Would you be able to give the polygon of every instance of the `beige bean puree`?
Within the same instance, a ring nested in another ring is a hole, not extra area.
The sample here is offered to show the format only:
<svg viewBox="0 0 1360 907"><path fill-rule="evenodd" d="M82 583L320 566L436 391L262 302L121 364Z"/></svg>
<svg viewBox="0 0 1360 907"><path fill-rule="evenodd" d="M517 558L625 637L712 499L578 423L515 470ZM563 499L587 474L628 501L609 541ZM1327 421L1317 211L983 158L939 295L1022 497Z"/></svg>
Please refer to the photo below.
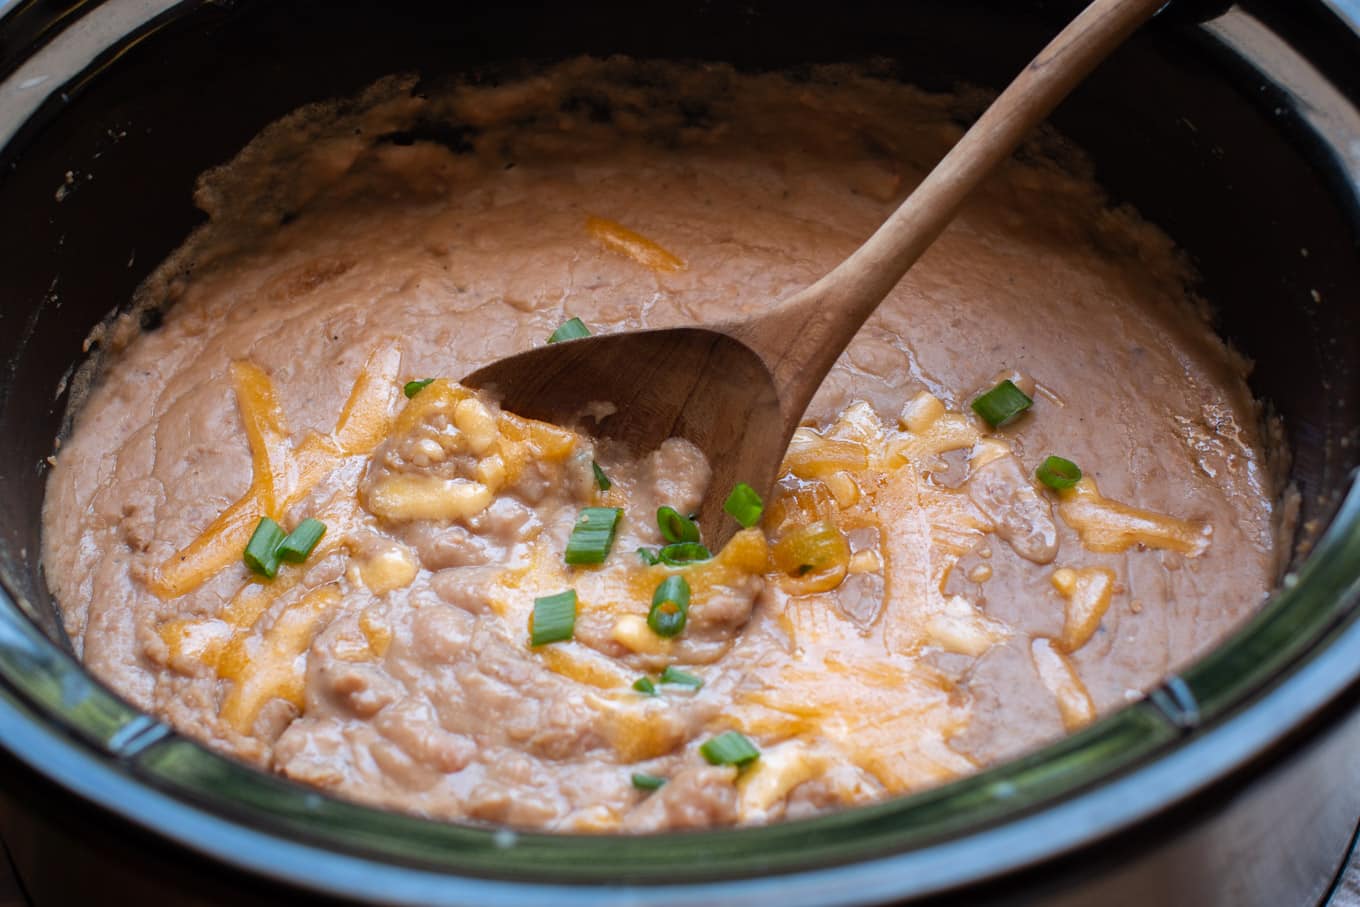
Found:
<svg viewBox="0 0 1360 907"><path fill-rule="evenodd" d="M769 305L820 276L862 240L958 137L975 104L838 67L790 78L708 66L577 60L517 81L435 88L394 77L356 99L305 109L268 128L230 163L203 176L196 198L210 219L143 287L138 305L166 307L162 326L144 333L128 315L101 333L110 355L57 458L46 496L44 562L71 638L90 670L133 702L219 750L348 798L426 815L568 831L641 831L773 822L919 790L1027 750L1123 705L1217 642L1260 604L1273 578L1272 488L1243 364L1216 338L1186 286L1191 273L1163 233L1106 202L1078 155L1047 133L988 182L844 353L808 412L762 520L706 562L647 566L635 550L661 546L657 507L688 513L708 494L708 463L681 438L634 462L574 431L519 419L455 383L480 364L541 343L571 316L598 333L714 320ZM310 517L328 526L317 551L268 580L246 569L241 552L262 515L290 529ZM582 507L621 507L618 535L603 566L568 567L562 553ZM572 639L531 647L533 600L571 588L579 597ZM693 595L684 632L666 639L647 626L653 591L668 575L683 575ZM1017 421L994 430L969 410L972 399L1008 376L1035 401ZM761 752L741 768L709 764L700 746L734 729ZM1034 479L1050 453L1075 461L1086 477L1059 492ZM660 682L668 666L701 679L702 687ZM655 792L634 786L635 772L666 780ZM407 399L404 383L439 377ZM591 460L613 481L601 491Z"/></svg>

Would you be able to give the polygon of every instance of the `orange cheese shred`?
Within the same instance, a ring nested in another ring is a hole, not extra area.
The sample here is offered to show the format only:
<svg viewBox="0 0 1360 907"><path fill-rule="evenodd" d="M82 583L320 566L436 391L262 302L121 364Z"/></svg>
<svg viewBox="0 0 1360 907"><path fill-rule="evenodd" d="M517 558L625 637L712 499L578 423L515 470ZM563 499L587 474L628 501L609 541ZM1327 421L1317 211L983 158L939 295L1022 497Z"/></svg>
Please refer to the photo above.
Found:
<svg viewBox="0 0 1360 907"><path fill-rule="evenodd" d="M610 250L619 253L656 272L665 273L680 271L686 267L683 260L648 238L613 221L591 215L586 221L586 229L590 236Z"/></svg>
<svg viewBox="0 0 1360 907"><path fill-rule="evenodd" d="M305 684L305 667L299 660L310 646L325 617L342 599L336 586L327 586L312 592L283 610L268 629L257 637L237 635L228 643L220 658L219 675L235 683L221 706L221 717L241 734L249 732L262 706L272 698L283 699L299 709L304 706Z"/></svg>
<svg viewBox="0 0 1360 907"><path fill-rule="evenodd" d="M1171 550L1192 558L1205 553L1212 537L1212 527L1202 523L1183 520L1134 507L1104 498L1093 480L1086 476L1073 487L1060 492L1059 514L1066 523L1078 532L1084 547L1093 552L1122 552L1135 545Z"/></svg>
<svg viewBox="0 0 1360 907"><path fill-rule="evenodd" d="M371 453L391 430L392 414L398 391L397 379L401 362L401 352L394 344L379 349L370 355L354 384L350 395L338 418L333 437L336 445L347 455L357 455Z"/></svg>
<svg viewBox="0 0 1360 907"><path fill-rule="evenodd" d="M274 511L279 481L284 477L288 457L286 427L269 375L250 362L234 362L230 371L252 460L252 481L245 494L212 522L202 534L169 558L149 576L148 584L152 592L163 599L181 596L197 588L222 569L239 558L260 518Z"/></svg>
<svg viewBox="0 0 1360 907"><path fill-rule="evenodd" d="M238 560L261 516L276 516L302 499L347 456L368 454L390 432L401 354L391 343L373 352L358 376L332 436L312 434L294 448L288 442L288 433L272 380L258 365L245 361L233 362L230 373L252 461L252 482L243 496L223 512L197 537L154 570L148 580L150 590L162 599L176 598L193 591L230 564Z"/></svg>
<svg viewBox="0 0 1360 907"><path fill-rule="evenodd" d="M1065 729L1070 732L1089 724L1095 717L1095 708L1088 691L1070 660L1051 639L1040 637L1032 640L1031 653L1034 666L1041 681L1053 696Z"/></svg>
<svg viewBox="0 0 1360 907"><path fill-rule="evenodd" d="M1066 600L1064 629L1057 645L1063 653L1072 653L1084 646L1094 634L1110 605L1115 579L1113 571L1103 567L1061 568L1052 574L1051 583Z"/></svg>

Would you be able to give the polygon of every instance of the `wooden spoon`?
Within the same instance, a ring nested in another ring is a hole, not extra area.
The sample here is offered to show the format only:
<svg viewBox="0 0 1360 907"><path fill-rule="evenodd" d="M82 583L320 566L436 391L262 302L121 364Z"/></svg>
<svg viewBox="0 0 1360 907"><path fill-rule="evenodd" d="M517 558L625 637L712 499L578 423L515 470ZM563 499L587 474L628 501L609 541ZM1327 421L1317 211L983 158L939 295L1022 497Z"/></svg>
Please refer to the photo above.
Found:
<svg viewBox="0 0 1360 907"><path fill-rule="evenodd" d="M715 552L738 527L721 509L733 485L746 481L768 500L781 460L806 408L832 365L871 313L954 217L968 195L1100 61L1164 4L1165 0L1095 0L1029 64L884 224L855 252L815 284L746 318L691 327L603 335L553 344L503 359L466 376L462 383L496 393L506 409L526 416L564 424L579 423L587 404L597 401L613 404L613 414L599 421L596 434L620 441L636 454L652 451L669 437L682 436L701 448L712 468L712 482L699 513L704 538Z"/></svg>

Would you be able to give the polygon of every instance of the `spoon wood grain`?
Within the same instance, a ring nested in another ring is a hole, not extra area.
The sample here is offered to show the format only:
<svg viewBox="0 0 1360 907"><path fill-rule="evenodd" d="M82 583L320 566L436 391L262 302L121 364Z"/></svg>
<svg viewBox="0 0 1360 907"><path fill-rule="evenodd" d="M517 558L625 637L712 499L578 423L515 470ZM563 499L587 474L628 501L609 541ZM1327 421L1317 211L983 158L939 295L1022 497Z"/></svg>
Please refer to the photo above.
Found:
<svg viewBox="0 0 1360 907"><path fill-rule="evenodd" d="M465 377L462 383L495 392L506 409L530 417L567 424L579 421L585 404L595 401L613 404L613 412L592 428L595 434L621 442L637 454L653 450L669 437L682 436L697 445L708 458L714 475L699 515L704 537L715 551L738 527L721 513L724 500L736 482L748 482L768 500L781 460L806 408L830 368L871 313L951 221L970 192L1019 145L1023 138L1102 60L1166 1L1162 0L1095 0L1028 65L879 229L847 259L813 285L747 318L688 327L602 335L548 345L497 361Z"/></svg>

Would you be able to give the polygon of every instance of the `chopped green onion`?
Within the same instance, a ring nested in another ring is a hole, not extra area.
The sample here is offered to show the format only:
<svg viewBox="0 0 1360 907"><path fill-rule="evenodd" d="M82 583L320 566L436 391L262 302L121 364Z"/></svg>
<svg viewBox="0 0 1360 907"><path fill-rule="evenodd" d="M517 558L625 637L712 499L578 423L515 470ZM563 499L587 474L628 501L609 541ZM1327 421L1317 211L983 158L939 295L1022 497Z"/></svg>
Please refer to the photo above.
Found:
<svg viewBox="0 0 1360 907"><path fill-rule="evenodd" d="M701 678L672 666L667 666L660 676L660 683L665 684L691 687L696 690L702 687L704 682Z"/></svg>
<svg viewBox="0 0 1360 907"><path fill-rule="evenodd" d="M700 534L698 526L692 519L681 514L673 508L668 506L662 506L657 511L657 520L661 533L668 543L699 542Z"/></svg>
<svg viewBox="0 0 1360 907"><path fill-rule="evenodd" d="M557 328L549 337L547 342L552 343L583 338L590 336L590 331L579 317L573 317Z"/></svg>
<svg viewBox="0 0 1360 907"><path fill-rule="evenodd" d="M1082 470L1073 462L1058 456L1049 456L1036 470L1036 477L1045 485L1056 490L1061 490L1073 487L1082 477Z"/></svg>
<svg viewBox="0 0 1360 907"><path fill-rule="evenodd" d="M246 565L254 572L272 579L276 576L280 565L279 548L286 535L277 522L267 516L261 518L252 534L244 551L243 558Z"/></svg>
<svg viewBox="0 0 1360 907"><path fill-rule="evenodd" d="M317 519L309 518L304 520L290 533L282 541L277 550L277 554L282 560L301 564L312 552L327 530L325 524Z"/></svg>
<svg viewBox="0 0 1360 907"><path fill-rule="evenodd" d="M748 738L736 731L729 731L707 741L699 748L702 756L712 765L724 765L743 766L759 758L760 752Z"/></svg>
<svg viewBox="0 0 1360 907"><path fill-rule="evenodd" d="M531 625L531 646L535 647L547 644L572 639L576 617L577 595L574 590L568 589L561 593L535 599Z"/></svg>
<svg viewBox="0 0 1360 907"><path fill-rule="evenodd" d="M1010 380L1006 379L987 392L974 399L971 405L974 411L993 428L997 428L1012 421L1032 406L1033 400L1021 390Z"/></svg>
<svg viewBox="0 0 1360 907"><path fill-rule="evenodd" d="M654 682L647 676L641 677L632 684L632 688L636 691L651 696L657 695L657 691Z"/></svg>
<svg viewBox="0 0 1360 907"><path fill-rule="evenodd" d="M592 469L597 486L600 491L608 491L612 487L612 483L597 462L592 459Z"/></svg>
<svg viewBox="0 0 1360 907"><path fill-rule="evenodd" d="M673 637L682 632L686 623L690 600L690 589L688 583L681 575L671 575L661 582L655 591L647 620L648 625L658 636Z"/></svg>
<svg viewBox="0 0 1360 907"><path fill-rule="evenodd" d="M664 546L656 552L656 558L660 563L670 566L683 566L698 562L710 560L713 556L708 548L697 542L682 542Z"/></svg>
<svg viewBox="0 0 1360 907"><path fill-rule="evenodd" d="M408 399L412 398L424 388L433 382L436 379L430 378L408 382L404 386L404 394Z"/></svg>
<svg viewBox="0 0 1360 907"><path fill-rule="evenodd" d="M669 566L686 566L712 559L713 555L707 547L697 542L680 542L666 545L659 549L641 548L637 549L638 556L645 565L652 566L663 564Z"/></svg>
<svg viewBox="0 0 1360 907"><path fill-rule="evenodd" d="M730 515L744 528L750 528L759 522L763 513L763 503L757 492L748 483L740 482L733 489L724 503L724 511Z"/></svg>
<svg viewBox="0 0 1360 907"><path fill-rule="evenodd" d="M638 789L648 791L654 791L668 783L666 778L644 773L634 773L631 777L633 786Z"/></svg>
<svg viewBox="0 0 1360 907"><path fill-rule="evenodd" d="M619 508L588 507L581 510L568 540L564 557L566 563L570 565L601 564L606 558L614 541L618 522L623 511Z"/></svg>

